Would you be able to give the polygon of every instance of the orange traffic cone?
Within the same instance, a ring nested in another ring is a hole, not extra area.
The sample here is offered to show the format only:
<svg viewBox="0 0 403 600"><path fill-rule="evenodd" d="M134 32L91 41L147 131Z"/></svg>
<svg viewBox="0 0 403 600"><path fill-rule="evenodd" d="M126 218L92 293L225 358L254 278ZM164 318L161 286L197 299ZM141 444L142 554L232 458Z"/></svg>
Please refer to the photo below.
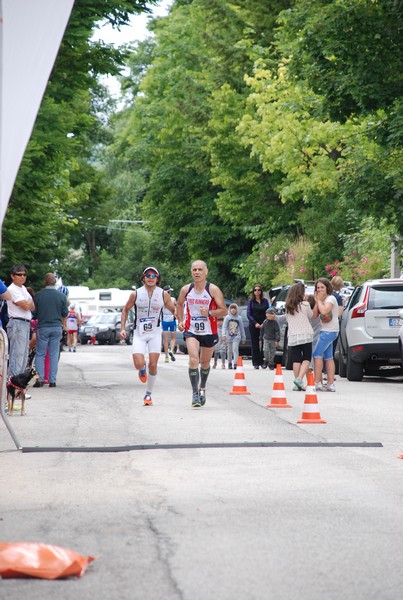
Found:
<svg viewBox="0 0 403 600"><path fill-rule="evenodd" d="M250 393L247 389L245 379L242 357L239 356L236 370L235 375L233 387L232 392L231 390L230 395L250 395Z"/></svg>
<svg viewBox="0 0 403 600"><path fill-rule="evenodd" d="M270 401L266 408L292 408L287 402L284 383L281 365L277 363L276 370L274 380L272 393Z"/></svg>
<svg viewBox="0 0 403 600"><path fill-rule="evenodd" d="M403 454L402 454L398 456L398 458L403 459Z"/></svg>
<svg viewBox="0 0 403 600"><path fill-rule="evenodd" d="M296 423L327 423L321 417L318 406L318 401L315 386L313 373L309 372L307 376L307 384L303 411L301 417Z"/></svg>

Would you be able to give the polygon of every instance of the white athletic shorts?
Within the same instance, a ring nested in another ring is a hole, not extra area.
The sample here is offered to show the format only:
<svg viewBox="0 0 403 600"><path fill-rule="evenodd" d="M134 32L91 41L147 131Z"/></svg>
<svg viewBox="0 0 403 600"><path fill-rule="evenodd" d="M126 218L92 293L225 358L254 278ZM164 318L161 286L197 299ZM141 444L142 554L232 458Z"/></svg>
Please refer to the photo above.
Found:
<svg viewBox="0 0 403 600"><path fill-rule="evenodd" d="M161 328L158 328L157 330L149 334L145 334L139 335L135 329L133 336L132 350L132 354L141 354L145 355L148 347L148 353L161 353Z"/></svg>

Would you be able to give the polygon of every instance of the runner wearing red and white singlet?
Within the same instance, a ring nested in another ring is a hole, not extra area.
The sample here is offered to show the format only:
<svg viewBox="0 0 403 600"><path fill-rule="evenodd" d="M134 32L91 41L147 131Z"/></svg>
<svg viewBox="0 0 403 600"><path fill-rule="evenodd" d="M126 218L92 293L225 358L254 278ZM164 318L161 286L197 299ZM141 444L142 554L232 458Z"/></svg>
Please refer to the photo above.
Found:
<svg viewBox="0 0 403 600"><path fill-rule="evenodd" d="M131 294L122 312L120 338L125 339L126 335L125 326L129 311L134 308L135 312L135 325L133 333L132 355L135 368L138 369L138 375L141 382L147 384L146 392L144 398L144 406L153 405L151 396L157 373L157 365L161 348L161 314L164 307L175 313L175 307L169 294L157 286L160 280L159 270L152 266L144 268L141 280L145 284ZM148 375L146 366L145 357L147 348L149 356Z"/></svg>
<svg viewBox="0 0 403 600"><path fill-rule="evenodd" d="M78 329L82 322L81 318L75 311L75 303L69 305L69 313L66 318L67 338L67 343L69 352L76 352L77 341L78 335Z"/></svg>
<svg viewBox="0 0 403 600"><path fill-rule="evenodd" d="M220 289L214 284L207 282L208 269L205 261L197 260L191 264L191 271L193 282L182 287L177 302L178 329L184 332L189 358L189 376L192 387L192 407L199 407L204 405L206 400L205 389L210 369L210 362L214 352L214 348L218 341L217 326L217 317L224 317L227 313L224 297ZM186 318L184 318L185 310L186 303Z"/></svg>

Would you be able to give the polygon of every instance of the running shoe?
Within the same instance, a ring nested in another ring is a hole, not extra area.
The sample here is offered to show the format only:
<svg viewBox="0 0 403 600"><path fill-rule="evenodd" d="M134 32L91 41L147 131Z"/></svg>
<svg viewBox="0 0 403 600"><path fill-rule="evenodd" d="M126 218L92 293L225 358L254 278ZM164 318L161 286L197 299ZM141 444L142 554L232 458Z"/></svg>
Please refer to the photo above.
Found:
<svg viewBox="0 0 403 600"><path fill-rule="evenodd" d="M147 381L147 377L146 366L143 367L143 368L138 371L138 375L140 380L142 383L146 383Z"/></svg>
<svg viewBox="0 0 403 600"><path fill-rule="evenodd" d="M293 381L294 385L298 388L299 391L305 391L306 388L305 387L303 384L303 381L298 378L295 378Z"/></svg>
<svg viewBox="0 0 403 600"><path fill-rule="evenodd" d="M169 363L169 357L167 356L165 356L165 363Z"/></svg>
<svg viewBox="0 0 403 600"><path fill-rule="evenodd" d="M147 393L146 393L144 397L144 405L146 406L150 406L154 403L152 403L151 395Z"/></svg>
<svg viewBox="0 0 403 600"><path fill-rule="evenodd" d="M316 391L324 391L325 388L324 387L322 383L323 382L317 382L316 381L315 386Z"/></svg>
<svg viewBox="0 0 403 600"><path fill-rule="evenodd" d="M172 351L171 352L170 350L169 355L171 359L171 361L175 362L176 360L176 359Z"/></svg>
<svg viewBox="0 0 403 600"><path fill-rule="evenodd" d="M195 392L197 393L193 393L192 400L192 407L201 407L201 402L200 398L199 393Z"/></svg>
<svg viewBox="0 0 403 600"><path fill-rule="evenodd" d="M325 391L328 392L336 392L335 385L336 384L330 384L328 383L325 388Z"/></svg>
<svg viewBox="0 0 403 600"><path fill-rule="evenodd" d="M199 389L199 393L200 405L203 407L206 401L206 394L205 389Z"/></svg>

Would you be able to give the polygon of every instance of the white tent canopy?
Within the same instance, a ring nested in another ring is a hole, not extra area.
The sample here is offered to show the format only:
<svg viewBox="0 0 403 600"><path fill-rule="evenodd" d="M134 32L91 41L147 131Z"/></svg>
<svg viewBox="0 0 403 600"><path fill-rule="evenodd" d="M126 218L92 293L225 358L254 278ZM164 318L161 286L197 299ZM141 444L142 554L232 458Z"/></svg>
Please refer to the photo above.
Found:
<svg viewBox="0 0 403 600"><path fill-rule="evenodd" d="M0 231L22 158L32 130L43 95L75 0L0 0Z"/></svg>

